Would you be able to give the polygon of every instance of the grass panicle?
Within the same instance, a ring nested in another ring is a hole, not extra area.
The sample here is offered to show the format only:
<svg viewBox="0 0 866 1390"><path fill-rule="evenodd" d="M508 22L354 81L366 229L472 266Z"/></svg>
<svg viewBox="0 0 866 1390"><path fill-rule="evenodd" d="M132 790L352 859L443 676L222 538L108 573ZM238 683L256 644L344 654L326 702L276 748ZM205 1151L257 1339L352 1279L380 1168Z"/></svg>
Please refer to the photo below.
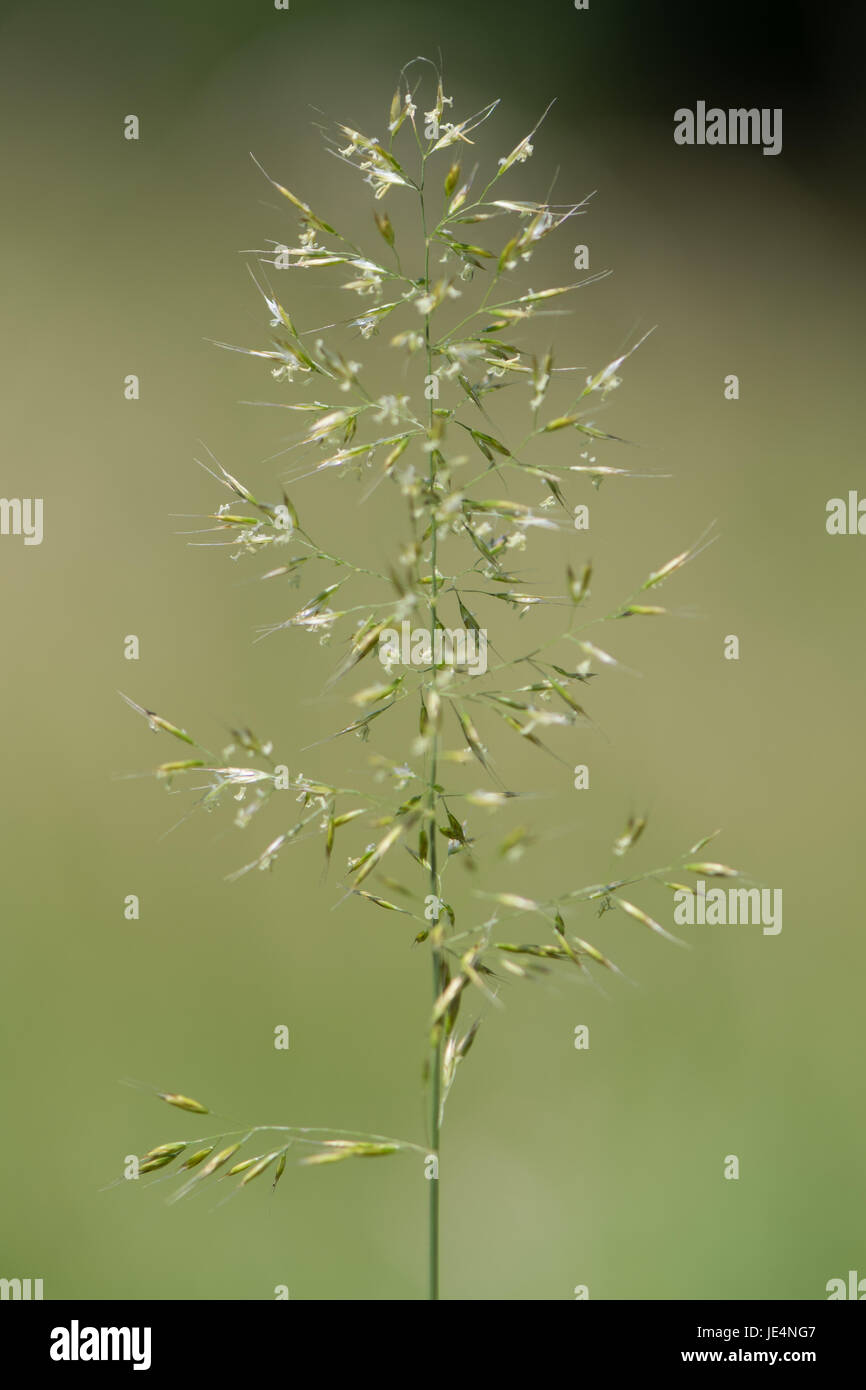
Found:
<svg viewBox="0 0 866 1390"><path fill-rule="evenodd" d="M358 200L368 201L369 244L361 248L340 226L340 208L318 208L262 170L281 203L276 237L253 253L252 279L263 304L262 337L252 346L218 345L260 361L293 428L284 478L260 488L210 458L200 462L220 489L192 543L222 548L271 584L301 593L258 635L296 647L311 640L334 649L329 693L348 707L330 737L355 737L366 749L369 773L347 788L315 774L316 745L278 747L248 729L232 730L220 753L211 753L188 731L124 696L152 730L190 745L198 755L159 763L155 775L171 789L189 785L200 808L228 804L239 831L261 821L260 848L228 877L271 870L298 846L317 841L332 875L344 855L343 900L355 898L401 943L427 955L432 993L425 1029L428 1127L422 1142L292 1126L255 1126L159 1145L143 1155L141 1173L183 1173L178 1197L229 1183L237 1192L268 1172L275 1188L291 1154L307 1168L401 1154L438 1163L446 1101L468 1056L490 1007L501 1008L507 987L555 971L576 982L621 971L592 940L591 919L615 911L668 942L680 940L657 920L679 875L736 876L727 865L695 859L712 835L669 864L624 873L650 837L645 814L610 827L613 873L604 881L575 886L576 855L549 896L506 888L504 866L523 871L545 829L527 809L533 794L510 786L512 753L544 754L538 774L561 778L577 739L593 732L605 685L631 669L594 639L626 617L667 618L654 596L714 540L712 529L643 578L608 611L595 609L592 590L607 566L591 554L575 519L594 489L629 487L640 475L621 465L623 440L606 425L612 399L648 334L611 360L580 370L549 337L562 312L607 271L543 289L528 285L538 247L586 209L587 198L563 204L515 195L521 180L533 181L531 163L545 117L485 171L479 144L498 103L459 115L437 71L426 111L419 108L428 68L414 59L382 114L383 139L339 123L327 141ZM309 530L307 497L326 478L341 490L345 508L372 507L386 488L407 520L389 563L373 570ZM283 287L309 271L341 293L344 310L325 326L282 301ZM429 1296L439 1292L439 1168L429 1188ZM542 569L551 534L570 538L571 559L557 578ZM372 386L368 344L394 365L391 389ZM513 438L500 419L502 392L525 417ZM555 636L533 642L532 623L543 609L555 616ZM205 1116L208 1108L178 1093L157 1093L174 1108ZM392 731L404 706L417 730L409 744ZM487 667L476 671L466 654L484 636ZM518 804L519 824L489 825ZM404 628L418 657L404 660Z"/></svg>

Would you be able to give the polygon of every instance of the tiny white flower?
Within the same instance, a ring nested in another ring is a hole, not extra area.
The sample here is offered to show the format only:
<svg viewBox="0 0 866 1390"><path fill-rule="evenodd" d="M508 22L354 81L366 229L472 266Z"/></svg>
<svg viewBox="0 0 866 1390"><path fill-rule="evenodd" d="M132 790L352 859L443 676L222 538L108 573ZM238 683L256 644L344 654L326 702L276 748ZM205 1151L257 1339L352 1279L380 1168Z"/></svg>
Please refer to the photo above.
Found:
<svg viewBox="0 0 866 1390"><path fill-rule="evenodd" d="M533 154L534 148L530 141L528 136L511 152L509 156L501 158L499 162L501 172L504 172L515 163L520 163L524 162Z"/></svg>
<svg viewBox="0 0 866 1390"><path fill-rule="evenodd" d="M433 125L438 127L441 116L445 106L453 107L453 97L446 96L441 91L440 85L439 94L436 106L430 110L424 113L424 121L427 126Z"/></svg>
<svg viewBox="0 0 866 1390"><path fill-rule="evenodd" d="M364 266L361 277L343 284L343 288L353 290L361 296L370 295L378 292L382 284L382 276L376 272L375 268Z"/></svg>
<svg viewBox="0 0 866 1390"><path fill-rule="evenodd" d="M392 424L396 425L400 422L401 412L409 402L408 396L401 396L387 395L379 398L377 403L380 407L373 417L375 423L382 423L387 420Z"/></svg>

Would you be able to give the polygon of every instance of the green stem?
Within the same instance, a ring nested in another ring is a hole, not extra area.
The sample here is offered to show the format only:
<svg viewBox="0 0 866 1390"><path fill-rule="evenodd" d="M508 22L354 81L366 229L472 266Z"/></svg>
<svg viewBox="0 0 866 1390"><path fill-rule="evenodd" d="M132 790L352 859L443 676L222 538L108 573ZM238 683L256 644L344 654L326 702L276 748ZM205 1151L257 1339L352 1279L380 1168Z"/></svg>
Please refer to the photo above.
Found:
<svg viewBox="0 0 866 1390"><path fill-rule="evenodd" d="M438 1168L429 1183L428 1240L429 1256L429 1299L436 1302L439 1297L439 1180ZM440 1113L441 1041L437 1041L434 1051L433 1072L431 1079L431 1145L437 1164L440 1142ZM439 996L442 967L441 949L437 945L433 950L433 990L434 1002ZM434 853L431 860L431 891L435 880Z"/></svg>
<svg viewBox="0 0 866 1390"><path fill-rule="evenodd" d="M436 1161L436 1169L429 1181L428 1237L429 1300L437 1301L439 1297L439 1162L442 1052L441 1032L438 1032L433 1054L430 1084L430 1139L432 1153ZM434 728L433 733L428 787L430 892L438 904L438 879L436 833L436 786L438 779L438 731ZM430 609L431 655L434 648L437 599L437 531L434 500L435 468L434 455L430 450L429 479L431 502L431 586ZM431 937L432 949L432 981L434 1006L443 988L443 957L440 938L441 932L437 912ZM430 294L430 240L427 229L424 196L424 176L423 171L420 189L421 218L425 241L425 293ZM429 381L432 370L432 349L430 333L430 312L425 315L426 374ZM433 430L433 398L428 401L428 429Z"/></svg>

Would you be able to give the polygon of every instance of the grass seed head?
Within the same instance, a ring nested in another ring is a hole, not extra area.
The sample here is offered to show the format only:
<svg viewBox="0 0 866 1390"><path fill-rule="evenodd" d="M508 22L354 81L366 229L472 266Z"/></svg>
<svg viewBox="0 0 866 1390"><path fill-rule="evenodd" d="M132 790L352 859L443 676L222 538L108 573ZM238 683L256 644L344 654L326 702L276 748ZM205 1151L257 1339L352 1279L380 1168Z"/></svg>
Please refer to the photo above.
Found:
<svg viewBox="0 0 866 1390"><path fill-rule="evenodd" d="M161 1099L162 1099L171 1105L189 1112L199 1114L209 1114L208 1109L200 1103L188 1097L173 1093L158 1093Z"/></svg>
<svg viewBox="0 0 866 1390"><path fill-rule="evenodd" d="M173 1158L183 1151L187 1146L186 1141L182 1142L169 1143L158 1146L148 1151L142 1158L142 1162L146 1162L156 1158L164 1157Z"/></svg>
<svg viewBox="0 0 866 1390"><path fill-rule="evenodd" d="M196 1151L185 1160L181 1165L181 1169L190 1169L197 1166L212 1153L215 1146L211 1145L200 1149Z"/></svg>

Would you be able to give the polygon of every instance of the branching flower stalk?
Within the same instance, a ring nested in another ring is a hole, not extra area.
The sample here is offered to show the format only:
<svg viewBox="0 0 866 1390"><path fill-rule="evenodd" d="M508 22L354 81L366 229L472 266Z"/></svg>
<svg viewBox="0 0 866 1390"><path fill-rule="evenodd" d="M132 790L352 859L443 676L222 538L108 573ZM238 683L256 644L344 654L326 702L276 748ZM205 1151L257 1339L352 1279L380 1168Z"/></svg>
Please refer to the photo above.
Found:
<svg viewBox="0 0 866 1390"><path fill-rule="evenodd" d="M326 579L290 617L263 628L261 636L298 628L328 642L342 624L355 622L331 685L377 654L384 673L349 696L355 712L332 737L379 741L383 717L408 700L418 709L419 733L407 757L371 754L372 786L345 787L295 771L249 729L235 730L228 748L213 754L180 727L129 699L153 730L184 742L194 755L160 764L155 775L171 787L178 778L193 782L206 809L231 796L241 830L290 788L300 804L298 818L229 878L270 867L288 846L321 836L328 864L336 841L367 827L373 838L348 857L347 891L380 911L402 914L416 924L414 943L430 950L433 993L426 1081L429 1099L427 1143L299 1126L239 1125L232 1120L215 1136L159 1144L139 1159L139 1172L182 1171L181 1197L209 1182L237 1178L239 1190L267 1171L277 1186L291 1149L307 1150L300 1162L311 1166L404 1152L421 1154L429 1166L429 1298L439 1296L439 1161L442 1118L455 1075L478 1034L481 1012L461 1032L457 1025L466 1000L497 1006L506 980L529 980L555 967L587 977L592 965L620 974L610 959L570 926L566 916L579 910L618 911L669 941L683 944L630 895L637 885L683 891L682 876L735 878L737 870L700 857L709 835L672 862L545 897L478 888L470 898L488 904L484 921L457 901L448 872L453 859L475 869L478 849L468 818L504 812L520 799L499 774L481 727L501 725L531 748L558 756L539 735L594 727L575 690L625 667L587 635L593 626L667 612L646 598L710 543L709 533L653 572L614 610L589 619L591 562L567 566L561 595L521 576L515 562L534 532L575 534L566 486L638 476L589 452L616 438L597 424L598 410L620 383L619 370L638 345L590 375L554 409L547 398L574 380L574 368L556 366L553 351L515 342L549 304L602 277L535 291L514 282L543 240L585 207L503 197L505 176L531 157L538 125L498 164L477 196L460 159L498 103L457 122L437 72L434 105L420 116L405 68L390 108L387 144L344 125L330 152L361 174L371 191L383 253L368 255L286 187L269 180L298 217L296 244L274 243L258 254L263 268L253 276L268 309L272 345L264 349L227 347L268 361L273 379L291 389L299 378L308 398L278 403L313 420L294 446L316 457L293 470L293 482L334 471L365 483L364 500L382 483L398 490L408 509L410 538L385 574L334 554L312 537L284 489L280 502L264 502L216 460L205 467L232 496L206 518L229 544L235 558L274 554L262 579L296 585L318 566ZM325 328L300 328L268 284L266 266L349 274L340 288L366 305ZM570 619L553 637L514 656L486 664L487 634L475 614L502 603L520 618L541 606L564 607ZM410 365L423 361L425 410L418 411L407 394L374 395L352 351L388 327L390 349ZM389 213L379 210L386 195L415 198L424 272L411 276ZM515 448L506 443L489 413L501 391L529 393L529 429ZM529 826L515 825L497 847L500 861L514 865L533 841ZM542 940L501 940L500 919L506 914L544 926ZM390 874L397 846L412 860L424 883L421 895ZM611 846L615 859L624 857L645 833L646 818L633 816ZM375 585L382 597L337 609L349 582ZM447 313L480 276L488 282L476 305ZM167 1104L196 1114L207 1107L181 1094L156 1092ZM459 780L465 768L480 768L481 790ZM395 149L407 136L414 163ZM491 474L501 495L485 496ZM521 484L536 500L518 501Z"/></svg>

